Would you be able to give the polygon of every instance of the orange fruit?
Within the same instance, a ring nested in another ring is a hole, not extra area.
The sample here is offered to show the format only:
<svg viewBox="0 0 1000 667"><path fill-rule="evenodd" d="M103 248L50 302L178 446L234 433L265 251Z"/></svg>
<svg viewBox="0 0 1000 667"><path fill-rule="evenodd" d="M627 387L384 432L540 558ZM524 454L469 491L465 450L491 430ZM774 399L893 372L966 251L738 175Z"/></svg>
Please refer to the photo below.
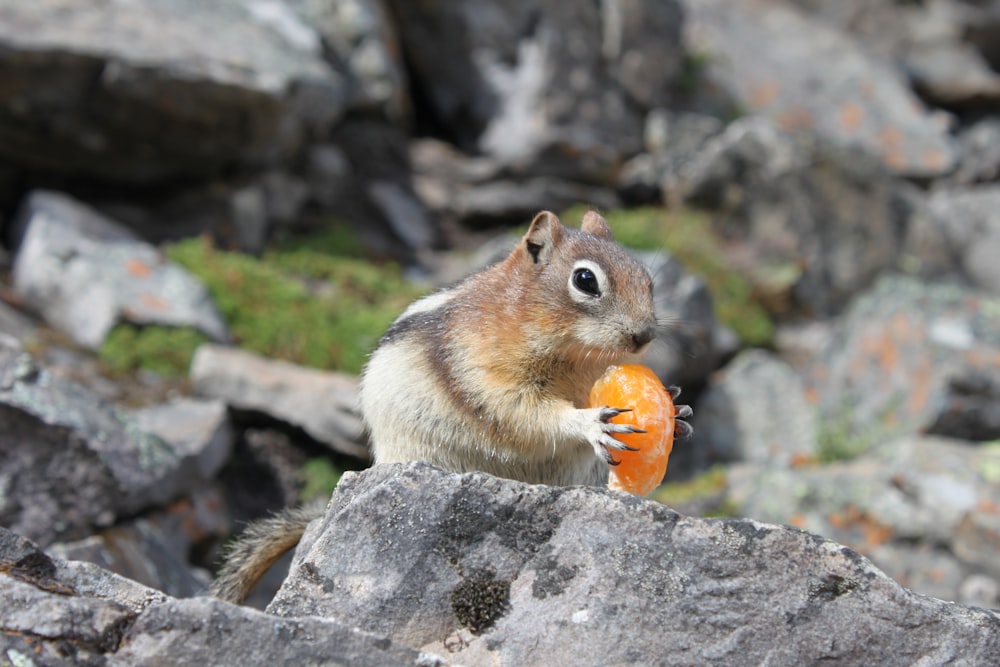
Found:
<svg viewBox="0 0 1000 667"><path fill-rule="evenodd" d="M647 432L613 435L617 440L639 451L613 451L612 454L619 463L610 467L609 488L645 495L654 490L661 482L665 474L674 439L675 407L670 395L652 370L644 366L632 364L624 364L610 367L595 383L589 395L589 407L631 408L631 412L624 412L610 419L612 423L629 424Z"/></svg>

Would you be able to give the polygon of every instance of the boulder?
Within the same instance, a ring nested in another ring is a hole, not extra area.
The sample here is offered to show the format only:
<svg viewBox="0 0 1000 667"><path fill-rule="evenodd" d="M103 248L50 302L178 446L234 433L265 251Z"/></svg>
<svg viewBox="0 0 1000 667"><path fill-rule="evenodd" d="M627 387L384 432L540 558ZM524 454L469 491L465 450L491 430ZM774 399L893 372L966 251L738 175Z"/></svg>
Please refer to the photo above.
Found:
<svg viewBox="0 0 1000 667"><path fill-rule="evenodd" d="M319 618L281 618L207 598L177 600L90 564L51 558L27 540L0 528L0 651L6 664L55 666L106 665L110 667L161 664L201 666L238 664L247 666L284 664L435 667L446 663L442 658L330 620Z"/></svg>
<svg viewBox="0 0 1000 667"><path fill-rule="evenodd" d="M749 350L741 353L710 381L709 388L701 395L692 423L696 434L690 448L698 452L704 461L719 462L749 461L780 466L791 466L815 459L818 430L816 408L807 399L803 380L792 368L778 357L762 350Z"/></svg>
<svg viewBox="0 0 1000 667"><path fill-rule="evenodd" d="M727 471L727 500L740 515L754 517L764 521L786 523L818 533L845 544L872 558L876 564L911 590L949 600L968 600L973 594L962 591L968 578L978 573L1000 578L995 556L1000 545L997 509L1000 505L1000 448L973 445L952 439L924 436L884 441L860 457L823 466L786 468L762 462L732 466ZM997 606L1000 600L985 600L986 605Z"/></svg>
<svg viewBox="0 0 1000 667"><path fill-rule="evenodd" d="M1000 616L985 610L966 608L909 593L854 551L801 530L745 520L688 519L655 502L604 489L533 486L480 474L451 474L417 463L379 466L343 478L323 519L314 523L299 547L289 577L267 611L280 616L320 615L382 633L399 642L425 648L463 664L810 664L825 660L845 665L936 663L988 663L1000 660Z"/></svg>
<svg viewBox="0 0 1000 667"><path fill-rule="evenodd" d="M0 66L8 80L0 96L0 152L4 160L28 168L105 182L146 185L195 178L208 179L231 170L272 166L297 151L306 133L324 131L341 116L349 103L345 77L325 62L321 38L305 20L284 2L157 0L140 3L118 1L100 3L65 0L15 0L0 7Z"/></svg>
<svg viewBox="0 0 1000 667"><path fill-rule="evenodd" d="M1000 437L995 407L1000 390L1000 303L996 296L953 284L927 283L901 276L887 276L854 302L835 328L826 349L809 371L806 388L816 396L823 428L855 453L893 436L922 433L985 441Z"/></svg>
<svg viewBox="0 0 1000 667"><path fill-rule="evenodd" d="M224 402L217 400L205 400L183 397L178 397L166 403L153 405L135 410L132 415L139 428L162 439L172 447L180 459L180 474L185 477L191 477L205 481L213 479L229 457L233 447L233 433Z"/></svg>
<svg viewBox="0 0 1000 667"><path fill-rule="evenodd" d="M696 86L718 98L717 105L765 116L785 130L811 130L840 145L858 147L877 157L894 172L916 177L935 177L948 172L955 162L954 150L945 125L929 113L909 88L901 72L881 58L870 56L851 36L779 0L754 0L736 5L724 0L689 0L684 3L689 19L684 29L687 47L702 63Z"/></svg>
<svg viewBox="0 0 1000 667"><path fill-rule="evenodd" d="M954 265L943 246L942 234L933 218L924 214L923 200L915 188L887 170L880 162L856 149L845 148L811 133L787 133L762 116L752 116L733 121L723 132L707 141L699 152L679 170L675 195L667 197L713 211L715 228L733 244L740 244L755 261L750 265L764 283L772 273L792 272L790 309L807 316L830 315L840 312L853 295L868 287L883 270L898 267L914 268L924 274L944 273Z"/></svg>
<svg viewBox="0 0 1000 667"><path fill-rule="evenodd" d="M34 191L25 201L13 226L17 247L13 271L14 288L27 306L39 312L49 324L67 334L81 346L98 349L112 328L122 320L139 325L192 326L216 340L225 341L230 335L205 286L186 270L169 261L155 248L112 220L68 196L48 191Z"/></svg>
<svg viewBox="0 0 1000 667"><path fill-rule="evenodd" d="M117 517L130 515L152 505L169 502L205 480L191 473L191 452L181 454L157 436L144 432L126 411L107 402L79 384L54 375L37 365L13 338L0 337L0 429L5 435L0 441L0 523L46 545L57 539L78 539L88 534L94 527L111 525Z"/></svg>
<svg viewBox="0 0 1000 667"><path fill-rule="evenodd" d="M425 92L429 115L454 138L458 146L469 153L481 151L534 174L604 182L623 157L640 149L643 111L669 105L684 64L679 37L684 15L677 1L571 5L550 0L540 3L517 0L478 0L462 3L415 3L404 0L388 1L400 28L400 40L416 86Z"/></svg>
<svg viewBox="0 0 1000 667"><path fill-rule="evenodd" d="M1000 251L1000 216L996 215L1000 207L1000 186L992 184L953 188L941 188L933 192L928 205L944 231L951 251L957 258L963 272L975 286L996 294L1000 294L1000 267L996 260Z"/></svg>
<svg viewBox="0 0 1000 667"><path fill-rule="evenodd" d="M311 437L338 452L367 460L370 456L363 435L364 431L359 412L357 379L344 374L303 367L288 362L273 360L243 350L215 345L203 345L198 348L192 361L190 375L195 391L202 395L222 400L231 408L262 413L301 429Z"/></svg>

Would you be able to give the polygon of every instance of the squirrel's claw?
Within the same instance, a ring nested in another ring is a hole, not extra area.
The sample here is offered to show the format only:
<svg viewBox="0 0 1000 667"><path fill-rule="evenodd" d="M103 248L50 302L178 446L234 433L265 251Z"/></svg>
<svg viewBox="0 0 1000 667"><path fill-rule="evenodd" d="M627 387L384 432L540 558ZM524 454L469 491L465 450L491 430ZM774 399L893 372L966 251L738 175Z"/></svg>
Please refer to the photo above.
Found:
<svg viewBox="0 0 1000 667"><path fill-rule="evenodd" d="M675 419L674 426L674 435L676 439L685 439L689 438L693 435L694 431L693 427L688 422L681 419Z"/></svg>
<svg viewBox="0 0 1000 667"><path fill-rule="evenodd" d="M605 406L596 410L601 433L594 442L596 454L612 467L621 463L612 456L611 451L638 451L638 449L627 445L614 437L614 434L645 433L645 431L629 424L620 424L610 423L609 419L626 412L631 412L630 408L617 408Z"/></svg>
<svg viewBox="0 0 1000 667"><path fill-rule="evenodd" d="M666 389L672 400L676 400L680 396L682 391L680 386L676 385L668 385Z"/></svg>
<svg viewBox="0 0 1000 667"><path fill-rule="evenodd" d="M675 405L675 417L678 419L683 419L690 418L693 414L693 409L688 405Z"/></svg>

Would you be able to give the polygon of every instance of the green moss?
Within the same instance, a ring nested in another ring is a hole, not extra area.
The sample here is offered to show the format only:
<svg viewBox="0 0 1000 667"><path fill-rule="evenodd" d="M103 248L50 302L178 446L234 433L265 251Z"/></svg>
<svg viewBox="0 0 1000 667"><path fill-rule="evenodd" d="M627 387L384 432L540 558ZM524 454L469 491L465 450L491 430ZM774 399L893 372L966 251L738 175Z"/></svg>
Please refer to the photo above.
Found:
<svg viewBox="0 0 1000 667"><path fill-rule="evenodd" d="M368 354L394 318L419 294L419 290L404 280L398 267L376 265L363 260L332 256L303 242L270 251L260 258L215 249L207 239L190 239L175 244L167 250L169 257L196 275L206 284L238 345L270 357L321 368L334 368L353 373L360 371Z"/></svg>
<svg viewBox="0 0 1000 667"><path fill-rule="evenodd" d="M330 460L324 457L317 457L307 460L302 469L304 484L300 495L303 502L307 502L313 499L323 497L329 497L339 482L343 472L337 468Z"/></svg>
<svg viewBox="0 0 1000 667"><path fill-rule="evenodd" d="M681 507L697 503L705 503L716 508L706 516L738 516L737 508L724 497L727 483L725 466L715 466L693 478L682 482L669 482L661 486L651 495L652 499L671 507Z"/></svg>
<svg viewBox="0 0 1000 667"><path fill-rule="evenodd" d="M625 246L639 250L667 250L676 257L687 270L703 278L714 298L716 314L719 321L733 329L744 344L754 346L770 346L774 335L774 324L767 312L755 297L754 287L744 275L733 270L707 215L693 210L670 211L652 206L610 212L606 214L616 239ZM562 215L567 222L580 220L587 209L577 206Z"/></svg>
<svg viewBox="0 0 1000 667"><path fill-rule="evenodd" d="M115 327L106 338L99 352L99 358L108 370L114 373L125 373L140 369L150 370L166 377L179 377L186 374L196 348L209 340L207 336L192 328L155 326L138 327L130 324L122 324Z"/></svg>

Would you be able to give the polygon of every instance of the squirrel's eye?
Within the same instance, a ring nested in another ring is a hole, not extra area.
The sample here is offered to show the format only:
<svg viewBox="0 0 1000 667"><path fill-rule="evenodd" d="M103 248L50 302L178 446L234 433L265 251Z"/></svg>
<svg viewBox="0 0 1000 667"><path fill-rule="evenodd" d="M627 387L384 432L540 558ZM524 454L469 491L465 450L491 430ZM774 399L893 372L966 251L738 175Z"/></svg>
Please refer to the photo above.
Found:
<svg viewBox="0 0 1000 667"><path fill-rule="evenodd" d="M597 277L593 271L587 268L578 268L573 271L572 282L575 287L585 293L597 297L601 294Z"/></svg>

